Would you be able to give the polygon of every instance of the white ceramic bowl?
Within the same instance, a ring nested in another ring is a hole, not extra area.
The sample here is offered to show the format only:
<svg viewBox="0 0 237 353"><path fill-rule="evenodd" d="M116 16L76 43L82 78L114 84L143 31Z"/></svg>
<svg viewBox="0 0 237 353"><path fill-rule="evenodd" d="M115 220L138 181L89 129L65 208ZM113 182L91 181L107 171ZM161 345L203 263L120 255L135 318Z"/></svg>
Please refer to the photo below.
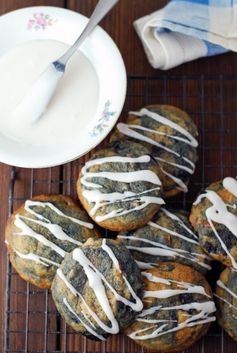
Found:
<svg viewBox="0 0 237 353"><path fill-rule="evenodd" d="M84 43L80 49L94 67L97 74L99 86L99 97L96 112L83 130L78 132L77 138L65 143L55 145L41 146L28 145L5 136L0 132L0 161L11 165L28 168L38 168L56 166L73 160L83 155L99 144L108 134L115 124L121 112L124 103L126 92L126 72L123 60L119 51L115 44L106 32L98 26L91 35ZM31 7L18 10L11 12L0 17L0 56L15 46L24 42L39 39L49 39L58 40L67 44L71 45L75 40L86 25L88 18L72 11L61 8L43 6L45 7Z"/></svg>

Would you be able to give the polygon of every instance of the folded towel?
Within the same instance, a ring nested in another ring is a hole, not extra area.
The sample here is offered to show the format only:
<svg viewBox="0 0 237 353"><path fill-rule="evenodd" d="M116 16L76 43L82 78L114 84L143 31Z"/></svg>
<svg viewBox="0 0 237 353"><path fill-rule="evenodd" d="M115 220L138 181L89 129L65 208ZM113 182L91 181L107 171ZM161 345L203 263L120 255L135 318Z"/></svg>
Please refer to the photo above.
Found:
<svg viewBox="0 0 237 353"><path fill-rule="evenodd" d="M139 19L134 22L135 29L141 39L150 64L155 68L166 70L181 64L201 57L220 54L230 50L237 51L237 0L172 0L162 9Z"/></svg>

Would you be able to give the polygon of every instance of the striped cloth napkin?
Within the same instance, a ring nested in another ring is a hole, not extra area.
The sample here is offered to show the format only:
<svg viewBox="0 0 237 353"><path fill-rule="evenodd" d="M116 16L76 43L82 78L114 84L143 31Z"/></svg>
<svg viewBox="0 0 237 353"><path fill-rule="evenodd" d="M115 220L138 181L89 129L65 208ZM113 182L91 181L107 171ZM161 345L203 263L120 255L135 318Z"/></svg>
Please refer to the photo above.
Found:
<svg viewBox="0 0 237 353"><path fill-rule="evenodd" d="M134 22L134 26L142 42L150 64L155 68L166 70L174 67L186 62L202 57L220 54L230 50L237 51L237 0L172 0L164 8L139 19Z"/></svg>

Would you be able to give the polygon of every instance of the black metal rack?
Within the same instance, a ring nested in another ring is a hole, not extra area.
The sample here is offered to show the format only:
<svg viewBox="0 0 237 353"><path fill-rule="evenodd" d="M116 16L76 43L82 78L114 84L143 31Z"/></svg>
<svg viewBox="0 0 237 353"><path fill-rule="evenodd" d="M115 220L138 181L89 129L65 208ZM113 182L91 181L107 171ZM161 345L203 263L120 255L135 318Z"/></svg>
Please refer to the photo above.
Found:
<svg viewBox="0 0 237 353"><path fill-rule="evenodd" d="M129 109L138 109L145 105L158 103L175 105L185 110L193 117L199 128L200 136L199 159L196 172L190 183L190 192L168 201L170 206L185 209L189 209L197 193L211 182L222 178L228 175L237 176L237 134L237 77L201 75L179 75L169 76L165 75L160 77L129 76L128 81L128 93L123 115L124 118ZM12 268L7 258L7 273L5 337L4 353L90 353L94 352L113 353L142 353L143 349L139 347L127 338L123 336L117 336L109 339L107 343L92 342L80 336L67 327L58 314L52 302L50 293L46 290L39 289L21 280ZM22 169L12 168L9 192L9 214L26 199L35 194L50 192L59 192L75 196L75 184L77 175L83 163L83 158L76 161L60 167L55 176L55 168L44 169L43 178L37 170L28 170L27 175L28 188L20 194L15 191L15 184L21 177ZM232 353L237 351L237 344L230 340L217 325L213 325L208 334L186 353ZM215 273L212 273L211 281L215 277Z"/></svg>

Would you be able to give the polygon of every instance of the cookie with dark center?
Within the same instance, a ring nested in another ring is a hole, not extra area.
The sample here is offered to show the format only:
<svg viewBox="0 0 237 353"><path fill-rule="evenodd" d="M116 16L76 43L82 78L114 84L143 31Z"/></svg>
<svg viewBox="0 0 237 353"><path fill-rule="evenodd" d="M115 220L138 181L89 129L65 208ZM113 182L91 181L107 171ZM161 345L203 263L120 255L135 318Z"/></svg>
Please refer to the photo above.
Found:
<svg viewBox="0 0 237 353"><path fill-rule="evenodd" d="M125 330L126 334L138 344L146 349L158 352L177 352L182 351L194 344L200 337L206 333L211 322L215 320L215 305L212 299L212 295L210 287L202 274L190 267L176 263L168 262L164 262L157 268L142 272L144 280L144 293L143 297L144 309L136 318L134 323Z"/></svg>
<svg viewBox="0 0 237 353"><path fill-rule="evenodd" d="M90 338L97 340L104 340L111 334L117 334L121 329L126 327L133 321L135 317L142 309L143 305L141 300L142 292L142 283L141 274L139 269L128 250L116 241L108 239L90 239L85 243L76 249L71 253L67 255L58 270L52 285L52 293L54 301L58 310L67 323L76 331Z"/></svg>
<svg viewBox="0 0 237 353"><path fill-rule="evenodd" d="M149 150L142 145L129 141L123 141L113 142L106 148L95 153L82 169L77 182L77 189L79 198L84 207L93 220L101 226L114 231L123 231L135 229L147 223L153 216L164 202L162 198L162 185L158 176L159 170L158 164L149 153Z"/></svg>
<svg viewBox="0 0 237 353"><path fill-rule="evenodd" d="M119 123L115 132L111 137L111 141L121 140L123 138L138 142L149 148L150 152L160 165L160 175L164 188L164 194L166 198L177 194L181 191L186 192L190 177L195 172L195 164L197 160L197 149L198 143L196 139L198 134L196 125L187 113L176 107L168 105L150 105L136 112L131 112L128 117L125 123Z"/></svg>
<svg viewBox="0 0 237 353"><path fill-rule="evenodd" d="M142 269L149 269L159 266L160 262L170 261L182 263L191 266L204 273L211 269L210 264L211 258L204 252L199 243L199 240L197 235L192 228L189 222L187 213L185 211L169 210L162 207L148 224L134 231L124 232L120 232L117 237L131 252L138 265Z"/></svg>
<svg viewBox="0 0 237 353"><path fill-rule="evenodd" d="M207 187L207 189L199 195L192 208L190 217L190 221L195 230L198 232L200 243L204 250L214 259L221 262L227 266L231 266L237 270L237 182L235 178L228 177L220 181L216 182Z"/></svg>
<svg viewBox="0 0 237 353"><path fill-rule="evenodd" d="M69 197L61 195L40 195L28 200L16 210L7 222L6 231L6 243L10 256L10 260L13 266L22 278L41 288L50 288L57 269L61 263L66 254L87 240L88 238L98 236L98 234L85 211Z"/></svg>

